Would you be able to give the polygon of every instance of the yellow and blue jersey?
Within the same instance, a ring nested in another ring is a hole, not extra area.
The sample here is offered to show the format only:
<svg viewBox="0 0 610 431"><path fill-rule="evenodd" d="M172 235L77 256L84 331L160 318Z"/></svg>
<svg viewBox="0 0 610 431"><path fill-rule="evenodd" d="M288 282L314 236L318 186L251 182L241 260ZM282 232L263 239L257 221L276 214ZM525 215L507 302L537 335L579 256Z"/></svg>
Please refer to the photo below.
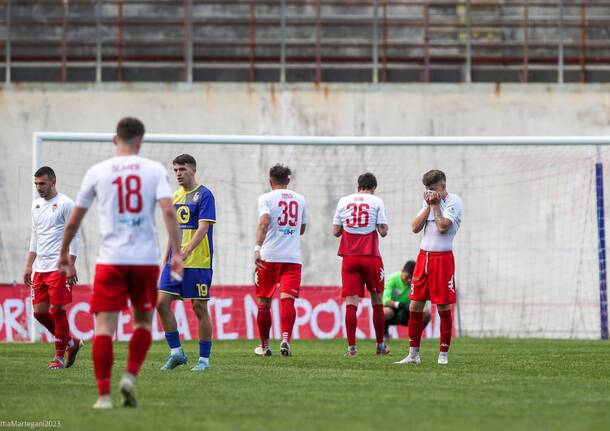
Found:
<svg viewBox="0 0 610 431"><path fill-rule="evenodd" d="M173 194L173 203L175 207L177 220L180 227L182 236L181 241L181 247L185 247L191 240L195 234L200 221L206 221L210 223L207 234L189 255L184 262L184 268L212 268L213 248L213 226L216 222L215 201L214 197L211 191L202 185L199 185L191 190L186 190L182 187Z"/></svg>

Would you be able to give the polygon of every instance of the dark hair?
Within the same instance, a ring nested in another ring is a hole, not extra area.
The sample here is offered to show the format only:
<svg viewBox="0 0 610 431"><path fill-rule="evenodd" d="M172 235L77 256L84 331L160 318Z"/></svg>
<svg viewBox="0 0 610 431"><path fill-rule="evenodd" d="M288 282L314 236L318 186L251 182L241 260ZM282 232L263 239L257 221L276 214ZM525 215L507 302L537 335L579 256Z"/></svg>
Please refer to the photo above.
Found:
<svg viewBox="0 0 610 431"><path fill-rule="evenodd" d="M290 175L292 174L291 170L287 167L280 164L276 164L276 165L269 169L269 176L272 182L276 184L285 185L289 184L290 180Z"/></svg>
<svg viewBox="0 0 610 431"><path fill-rule="evenodd" d="M145 129L143 123L139 120L135 118L131 117L123 117L118 123L116 129L116 134L122 141L126 143L130 143L134 138L142 138L145 133Z"/></svg>
<svg viewBox="0 0 610 431"><path fill-rule="evenodd" d="M372 173L368 172L363 174L358 177L358 190L372 190L376 188L377 186L377 182L376 178Z"/></svg>
<svg viewBox="0 0 610 431"><path fill-rule="evenodd" d="M174 164L183 165L192 165L195 169L196 167L196 161L194 157L188 154L181 154L174 159L172 163Z"/></svg>
<svg viewBox="0 0 610 431"><path fill-rule="evenodd" d="M406 272L412 275L414 274L415 262L416 261L410 260L406 262L402 269L402 272Z"/></svg>
<svg viewBox="0 0 610 431"><path fill-rule="evenodd" d="M427 187L428 187L441 181L446 182L446 177L444 173L442 171L438 170L430 170L423 175L422 179L422 183Z"/></svg>
<svg viewBox="0 0 610 431"><path fill-rule="evenodd" d="M54 179L56 178L56 174L52 168L47 166L43 166L36 171L34 175L36 177L41 177L45 175L47 175L49 179L53 180Z"/></svg>

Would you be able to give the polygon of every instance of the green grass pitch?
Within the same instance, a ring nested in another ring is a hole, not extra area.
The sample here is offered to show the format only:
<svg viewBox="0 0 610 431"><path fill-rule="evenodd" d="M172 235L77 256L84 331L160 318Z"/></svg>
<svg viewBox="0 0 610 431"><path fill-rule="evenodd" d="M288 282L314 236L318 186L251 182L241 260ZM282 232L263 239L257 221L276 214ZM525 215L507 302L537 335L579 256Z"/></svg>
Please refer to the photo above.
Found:
<svg viewBox="0 0 610 431"><path fill-rule="evenodd" d="M359 341L359 357L348 359L342 357L346 341L294 341L294 357L280 357L276 341L274 355L265 359L252 354L255 341L227 341L214 343L211 369L204 373L193 373L185 366L169 372L158 371L168 353L164 342L154 342L138 381L138 409L122 408L116 388L126 358L127 343L115 343L115 366L113 370L113 394L116 407L110 411L94 411L91 407L97 396L91 362L91 344L86 345L73 369L50 371L46 368L53 350L49 344L0 344L0 421L59 420L66 430L339 430L529 430L601 430L610 428L610 348L608 342L461 338L453 342L449 366L441 367L436 364L438 340L424 341L422 348L422 364L416 367L392 365L405 354L406 341L391 343L392 353L389 357L374 356L372 341ZM191 342L184 346L192 366L197 356L197 344Z"/></svg>

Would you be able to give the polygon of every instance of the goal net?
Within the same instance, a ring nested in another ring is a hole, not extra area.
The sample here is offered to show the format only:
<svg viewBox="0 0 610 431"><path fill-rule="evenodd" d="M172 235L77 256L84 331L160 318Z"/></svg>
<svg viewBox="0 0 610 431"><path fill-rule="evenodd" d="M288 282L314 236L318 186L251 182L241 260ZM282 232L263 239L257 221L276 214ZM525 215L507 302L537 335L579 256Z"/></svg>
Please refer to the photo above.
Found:
<svg viewBox="0 0 610 431"><path fill-rule="evenodd" d="M294 171L290 187L306 196L309 213L308 231L302 239L303 286L340 286L340 258L336 255L338 242L330 233L334 211L340 197L355 191L357 176L368 171L378 176L377 194L385 201L390 227L389 236L379 241L387 275L399 270L405 262L416 258L421 235L412 234L409 222L421 208L423 187L420 179L425 171L439 168L447 174L447 189L463 198L464 216L454 246L459 303L455 315L461 336L497 336L598 338L600 333L600 289L595 167L597 158L608 161L609 153L592 139L513 138L329 138L147 135L140 155L162 162L168 169L173 186L177 186L171 171L171 159L186 152L198 159L198 181L214 191L218 221L215 227L214 286L253 286L252 248L258 219L257 197L268 190L268 168L277 163L285 164ZM74 198L87 168L114 154L109 135L85 135L39 134L36 163L53 167L58 177L58 190ZM84 221L78 268L81 282L91 283L99 240L95 205ZM159 217L160 244L166 243L163 225Z"/></svg>

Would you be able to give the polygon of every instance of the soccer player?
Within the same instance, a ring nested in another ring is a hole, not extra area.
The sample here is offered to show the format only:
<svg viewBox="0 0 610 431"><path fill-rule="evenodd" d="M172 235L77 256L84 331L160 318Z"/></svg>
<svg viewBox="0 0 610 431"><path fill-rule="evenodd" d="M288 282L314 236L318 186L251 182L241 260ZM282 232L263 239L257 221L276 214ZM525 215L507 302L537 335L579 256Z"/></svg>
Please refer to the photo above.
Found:
<svg viewBox="0 0 610 431"><path fill-rule="evenodd" d="M333 224L333 236L341 238L338 253L342 258L342 295L345 299L346 303L345 326L348 339L348 348L345 356L349 358L357 354L356 345L357 313L360 298L364 296L364 286L369 290L373 307L373 320L377 345L376 354L389 354L389 350L384 341L384 315L382 301L382 295L384 288L384 272L383 263L379 250L379 239L378 234L385 238L388 232L388 227L384 204L382 199L374 195L377 185L376 177L371 173L366 173L359 176L357 193L346 196L340 199L335 214Z"/></svg>
<svg viewBox="0 0 610 431"><path fill-rule="evenodd" d="M55 336L55 356L49 365L48 369L61 369L71 367L74 363L78 352L83 344L81 340L69 337L69 325L66 313L66 305L72 302L71 288L77 281L76 272L68 278L58 271L57 262L59 255L64 226L74 206L74 202L66 196L56 191L56 175L52 168L45 166L37 170L34 176L34 183L40 197L32 203L32 230L29 251L26 261L23 277L25 285L31 286L34 317ZM78 243L78 236L70 245L69 251L71 264L75 265ZM32 272L36 273L32 280Z"/></svg>
<svg viewBox="0 0 610 431"><path fill-rule="evenodd" d="M414 233L424 232L420 245L420 250L414 271L410 296L409 342L410 347L408 356L395 364L420 364L419 348L424 322L423 312L426 299L436 304L440 318L440 351L437 362L441 365L447 365L452 329L452 321L451 304L456 303L456 296L454 274L455 269L453 251L453 240L460 226L463 211L461 199L457 195L446 192L446 175L441 170L430 170L423 175L422 182L425 187L423 206L411 224Z"/></svg>
<svg viewBox="0 0 610 431"><path fill-rule="evenodd" d="M157 309L165 332L165 336L170 349L170 355L160 370L171 370L187 362L187 358L182 349L175 317L170 307L172 300L189 299L198 321L199 343L199 360L191 371L204 371L209 368L209 360L212 344L212 324L208 309L213 272L212 268L213 246L213 226L216 221L215 200L211 191L196 181L196 161L191 155L183 154L173 159L173 168L176 179L180 187L173 195L173 201L176 216L182 232L180 248L171 248L169 244L165 254L164 262L168 262L172 255L180 254L184 262L184 278L179 282L171 280L171 267L165 263L160 282Z"/></svg>
<svg viewBox="0 0 610 431"><path fill-rule="evenodd" d="M155 224L155 205L159 202L171 244L178 248L179 240L179 231L171 199L171 192L165 168L159 163L138 156L145 131L144 126L138 119L127 117L119 121L113 141L117 155L93 166L85 174L76 202L76 206L66 224L58 263L60 270L71 276L75 271L68 255L68 247L93 201L97 198L100 233L102 241L98 254L93 286L90 311L95 314L95 332L92 355L99 396L93 407L97 409L113 408L110 389L113 354L112 337L116 330L119 312L128 307L128 298L132 303L134 332L130 341L126 368L118 387L124 398L123 406L136 407L135 381L151 343L151 330L153 313L157 298L157 285L160 256ZM182 272L182 260L180 254L172 256L171 267L178 278Z"/></svg>
<svg viewBox="0 0 610 431"><path fill-rule="evenodd" d="M385 334L386 340L389 336L388 331L389 326L394 325L400 325L407 326L409 319L410 288L415 265L414 261L410 260L403 266L402 270L391 275L386 280L382 300L384 306L385 324ZM424 328L430 320L430 311L424 310Z"/></svg>
<svg viewBox="0 0 610 431"><path fill-rule="evenodd" d="M299 294L301 278L301 267L300 236L305 233L307 221L307 211L305 197L287 188L292 174L288 167L277 164L269 170L269 182L271 191L260 196L258 200L259 216L254 253L256 293L259 302L257 320L261 345L255 348L255 354L262 356L271 356L272 352L269 343L269 334L272 323L271 312L271 303L275 290L279 285L280 293L280 315L281 337L280 351L283 356L290 356L292 353L290 344L292 332L296 316L295 301Z"/></svg>

